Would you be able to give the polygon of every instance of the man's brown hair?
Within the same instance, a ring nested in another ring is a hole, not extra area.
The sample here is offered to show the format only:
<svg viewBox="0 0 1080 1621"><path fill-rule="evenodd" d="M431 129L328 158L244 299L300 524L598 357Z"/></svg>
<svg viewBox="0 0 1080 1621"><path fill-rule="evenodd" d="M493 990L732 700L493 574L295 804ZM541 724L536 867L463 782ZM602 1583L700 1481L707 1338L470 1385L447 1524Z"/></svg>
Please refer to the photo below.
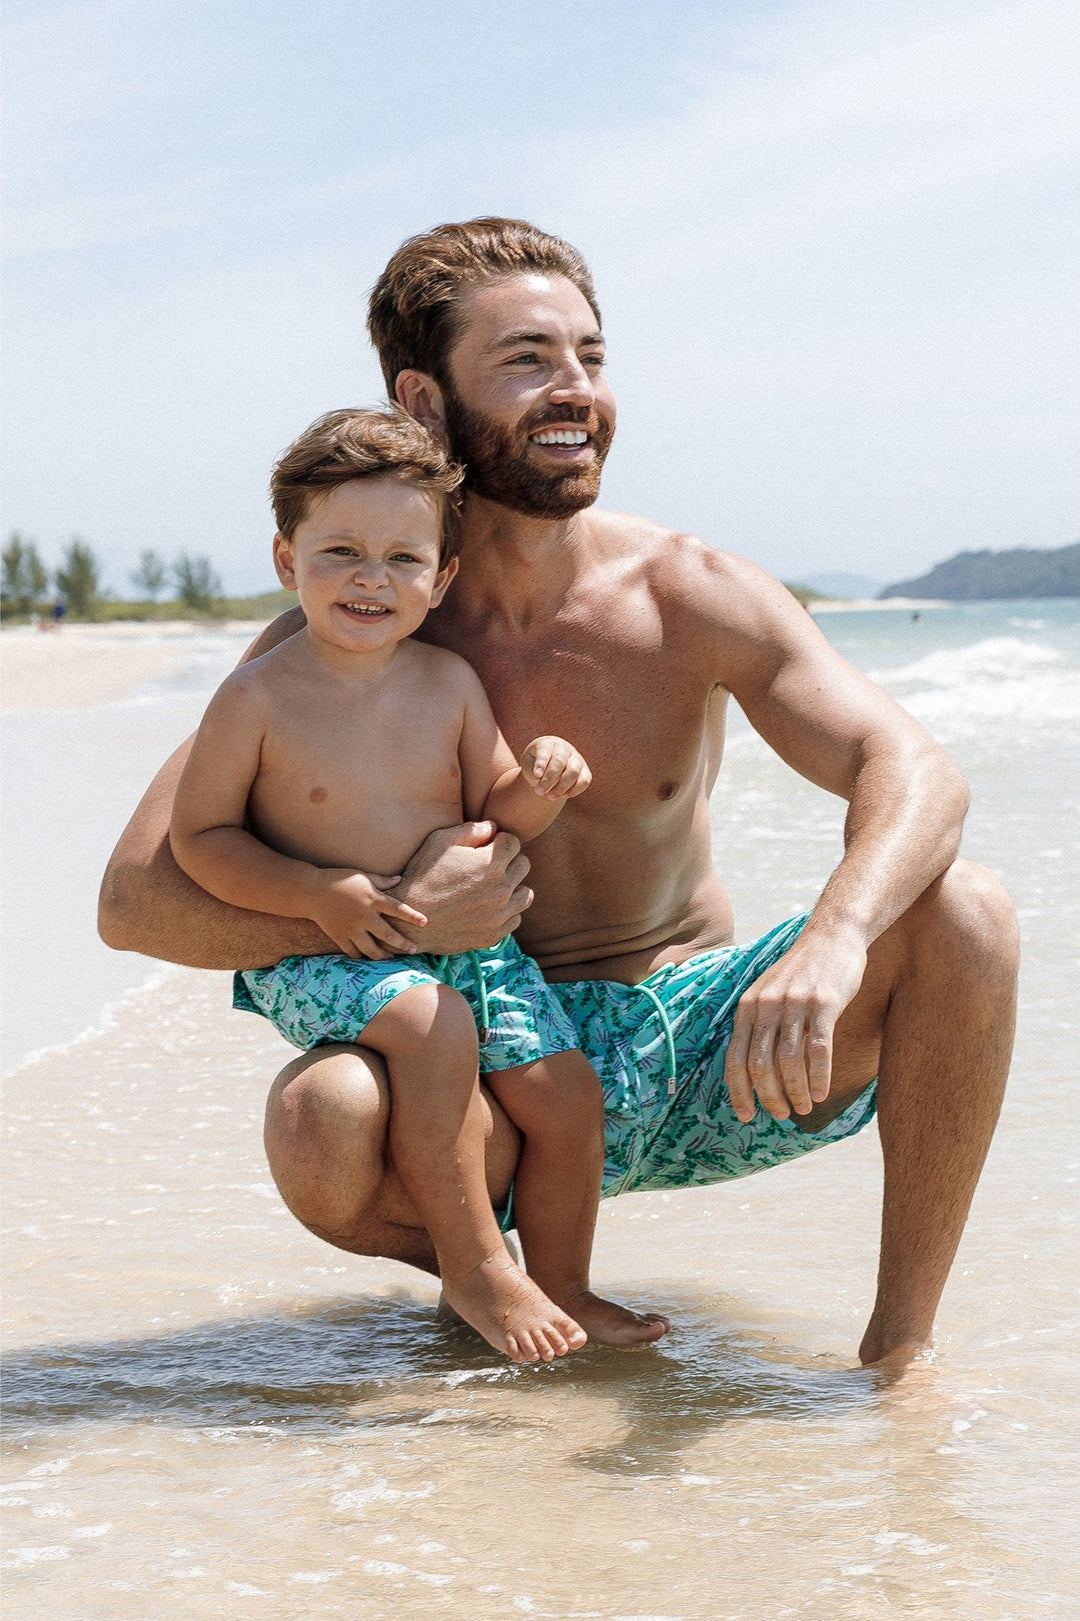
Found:
<svg viewBox="0 0 1080 1621"><path fill-rule="evenodd" d="M447 356L458 331L457 320L462 294L480 282L503 276L526 274L560 275L575 285L589 303L599 326L601 318L588 265L572 245L521 220L487 217L460 223L444 224L407 240L394 254L372 292L369 307L368 331L380 358L389 397L394 400L397 375L410 367L433 375L441 385L447 381Z"/></svg>
<svg viewBox="0 0 1080 1621"><path fill-rule="evenodd" d="M432 436L399 406L385 410L342 409L322 415L281 455L273 470L270 492L278 532L289 539L306 515L311 498L354 479L395 473L405 482L432 495L441 513L440 569L457 554L460 544L460 501L458 493L464 474Z"/></svg>

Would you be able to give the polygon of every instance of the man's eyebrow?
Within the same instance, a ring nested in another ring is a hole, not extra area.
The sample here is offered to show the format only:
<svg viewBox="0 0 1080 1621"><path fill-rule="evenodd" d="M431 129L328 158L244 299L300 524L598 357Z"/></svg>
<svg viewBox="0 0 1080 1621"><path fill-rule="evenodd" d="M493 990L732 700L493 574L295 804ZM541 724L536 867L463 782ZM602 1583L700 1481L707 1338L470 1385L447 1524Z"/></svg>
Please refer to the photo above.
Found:
<svg viewBox="0 0 1080 1621"><path fill-rule="evenodd" d="M487 346L490 352L516 347L520 345L543 346L557 341L551 334L520 331L501 336ZM598 329L578 339L578 346L592 346L604 344L603 335Z"/></svg>

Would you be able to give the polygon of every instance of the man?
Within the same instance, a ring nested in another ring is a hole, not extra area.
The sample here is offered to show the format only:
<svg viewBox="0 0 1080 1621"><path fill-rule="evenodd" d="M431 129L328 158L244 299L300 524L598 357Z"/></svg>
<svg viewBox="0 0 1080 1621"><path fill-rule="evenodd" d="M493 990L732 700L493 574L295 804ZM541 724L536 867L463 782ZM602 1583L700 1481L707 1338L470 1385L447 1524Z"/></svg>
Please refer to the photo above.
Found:
<svg viewBox="0 0 1080 1621"><path fill-rule="evenodd" d="M514 840L482 824L430 836L394 892L429 917L421 948L442 954L486 946L513 929L555 986L605 1084L608 1112L607 1191L699 1183L766 1167L863 1126L878 1107L885 1171L879 1288L859 1359L899 1369L924 1349L997 1117L1011 1053L1017 938L1009 899L991 874L956 858L968 794L956 768L914 720L835 654L788 592L750 563L644 520L593 508L615 421L597 303L586 265L570 246L518 221L478 220L415 237L395 255L372 295L370 325L391 394L468 466L460 577L423 632L473 662L512 748L541 731L568 736L591 762L594 786L530 850L532 875ZM341 1248L433 1269L433 1250L387 1158L388 1088L375 1056L349 1047L317 1049L287 1066L270 1093L265 1136L272 1173L289 1208L310 1230ZM710 860L708 796L718 770L729 694L772 747L803 776L848 800L844 855L804 927L795 919L743 952L730 952L732 912ZM101 931L109 944L200 966L242 968L331 949L314 925L235 910L205 895L174 866L166 844L171 796L187 750L181 748L155 780L116 850L102 889ZM518 1152L514 1128L488 1099L488 1188L497 1207L506 1204ZM272 624L251 650L257 656L299 628L296 610Z"/></svg>

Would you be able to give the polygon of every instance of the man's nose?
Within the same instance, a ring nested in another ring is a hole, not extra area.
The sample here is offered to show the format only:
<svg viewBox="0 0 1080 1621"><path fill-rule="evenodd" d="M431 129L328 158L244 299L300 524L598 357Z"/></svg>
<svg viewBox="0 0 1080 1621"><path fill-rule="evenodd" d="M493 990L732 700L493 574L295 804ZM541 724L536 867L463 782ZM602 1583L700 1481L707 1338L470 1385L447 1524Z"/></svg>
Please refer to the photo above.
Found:
<svg viewBox="0 0 1080 1621"><path fill-rule="evenodd" d="M564 356L548 397L551 404L566 404L588 408L592 406L595 398L594 380L575 352L570 351Z"/></svg>

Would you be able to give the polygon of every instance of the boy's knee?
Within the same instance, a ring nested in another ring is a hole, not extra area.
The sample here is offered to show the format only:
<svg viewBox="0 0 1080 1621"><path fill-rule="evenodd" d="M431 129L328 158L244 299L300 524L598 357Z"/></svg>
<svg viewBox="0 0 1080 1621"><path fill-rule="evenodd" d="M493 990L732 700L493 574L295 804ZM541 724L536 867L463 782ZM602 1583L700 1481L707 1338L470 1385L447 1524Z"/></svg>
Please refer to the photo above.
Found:
<svg viewBox="0 0 1080 1621"><path fill-rule="evenodd" d="M477 1040L476 1022L468 1002L456 989L437 982L432 982L412 987L399 995L390 1006L397 1009L399 1033L402 1038L423 1045L437 1039L440 1043L475 1044Z"/></svg>

